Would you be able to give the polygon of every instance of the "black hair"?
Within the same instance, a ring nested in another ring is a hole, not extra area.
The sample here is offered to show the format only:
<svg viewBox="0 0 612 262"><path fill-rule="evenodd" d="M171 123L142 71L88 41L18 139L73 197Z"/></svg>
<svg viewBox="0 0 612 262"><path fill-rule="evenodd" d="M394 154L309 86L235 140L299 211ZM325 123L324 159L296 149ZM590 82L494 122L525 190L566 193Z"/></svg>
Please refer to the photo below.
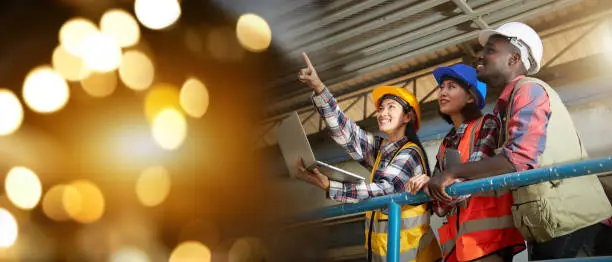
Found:
<svg viewBox="0 0 612 262"><path fill-rule="evenodd" d="M478 99L479 99L473 92L470 85L461 79L453 76L443 76L440 82L443 82L447 80L451 80L457 83L467 92L473 95L475 99L475 102L467 105L463 108L462 107L461 113L465 121L469 121L481 116L482 114L481 110L477 107ZM438 114L440 115L443 120L449 124L453 124L451 117L449 115L445 114L438 110Z"/></svg>
<svg viewBox="0 0 612 262"><path fill-rule="evenodd" d="M417 115L414 109L405 101L399 97L394 95L386 94L379 99L380 103L386 99L391 99L398 102L401 106L402 104L403 112L406 114L412 113L413 116L406 126L404 135L408 138L409 141L414 143L418 146L421 151L423 159L425 171L427 176L432 176L431 171L429 165L429 161L425 150L422 144L415 131L416 127L416 119Z"/></svg>
<svg viewBox="0 0 612 262"><path fill-rule="evenodd" d="M405 135L409 140L410 141L414 143L420 148L422 155L424 159L423 159L425 171L427 176L432 176L431 171L429 166L429 162L427 154L421 142L416 133L415 128L412 119L406 126L405 131ZM414 109L410 108L411 111L414 112Z"/></svg>

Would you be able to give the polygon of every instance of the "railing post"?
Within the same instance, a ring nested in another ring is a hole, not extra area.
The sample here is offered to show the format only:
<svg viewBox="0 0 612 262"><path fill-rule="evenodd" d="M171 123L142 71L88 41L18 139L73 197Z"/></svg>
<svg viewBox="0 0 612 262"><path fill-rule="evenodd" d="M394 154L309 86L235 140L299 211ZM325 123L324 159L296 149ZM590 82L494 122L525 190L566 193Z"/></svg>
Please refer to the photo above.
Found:
<svg viewBox="0 0 612 262"><path fill-rule="evenodd" d="M400 205L393 201L389 205L389 217L388 224L389 222L387 245L387 262L399 262L400 248L400 235L401 213L401 209Z"/></svg>

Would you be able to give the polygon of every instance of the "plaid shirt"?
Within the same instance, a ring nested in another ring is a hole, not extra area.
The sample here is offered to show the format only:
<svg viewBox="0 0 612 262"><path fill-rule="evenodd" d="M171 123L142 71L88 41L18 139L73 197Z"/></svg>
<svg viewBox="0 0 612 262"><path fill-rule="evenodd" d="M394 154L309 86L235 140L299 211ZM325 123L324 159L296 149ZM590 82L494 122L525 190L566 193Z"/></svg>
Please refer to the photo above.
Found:
<svg viewBox="0 0 612 262"><path fill-rule="evenodd" d="M473 151L469 157L468 162L478 161L486 157L490 157L494 155L494 150L497 148L498 144L500 125L499 119L495 115L487 114L483 116L482 126L475 139ZM442 142L446 149L458 149L460 141L464 135L470 135L465 133L469 123L463 123L456 130L455 128L451 129ZM454 200L449 203L437 201L434 201L434 210L439 216L443 216L453 209L456 205L470 197L470 195L465 195L454 198ZM434 168L434 174L438 174L445 170L440 165L443 161L440 150L436 157L436 164ZM463 182L466 179L455 179L455 183Z"/></svg>
<svg viewBox="0 0 612 262"><path fill-rule="evenodd" d="M515 167L516 171L522 171L538 167L538 158L543 152L545 148L546 138L546 130L551 113L549 102L549 98L544 88L537 84L533 83L526 83L518 87L512 101L508 101L513 91L515 84L525 76L519 76L509 83L505 88L499 98L493 113L500 117L502 124L501 132L505 132L505 127L508 127L508 135L506 143L503 146L501 151ZM509 105L511 109L510 116L506 116L506 110Z"/></svg>
<svg viewBox="0 0 612 262"><path fill-rule="evenodd" d="M318 111L326 123L332 138L347 151L351 157L369 170L376 168L373 178L373 183L343 183L330 180L329 198L339 201L352 203L373 197L390 194L405 192L405 184L412 175L424 173L424 169L421 163L421 158L415 150L409 148L397 153L400 148L409 140L405 137L393 143L383 143L383 138L364 131L357 124L346 117L337 104L336 100L327 88L320 94L313 94L312 101ZM382 154L379 167L373 167L379 150Z"/></svg>

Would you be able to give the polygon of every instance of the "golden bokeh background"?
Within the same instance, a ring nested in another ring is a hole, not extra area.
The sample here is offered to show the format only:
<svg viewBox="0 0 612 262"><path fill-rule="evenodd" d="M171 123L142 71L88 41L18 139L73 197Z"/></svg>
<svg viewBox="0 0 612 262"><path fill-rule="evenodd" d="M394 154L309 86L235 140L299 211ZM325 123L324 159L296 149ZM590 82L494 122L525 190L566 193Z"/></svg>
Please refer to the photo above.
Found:
<svg viewBox="0 0 612 262"><path fill-rule="evenodd" d="M0 181L4 182L0 195L0 260L138 261L215 261L215 257L231 257L231 261L248 261L269 256L259 234L262 225L274 222L280 209L269 198L272 190L255 149L258 134L255 129L266 98L264 84L270 76L265 66L277 59L266 54L272 43L271 31L264 18L251 13L244 18L224 13L212 4L190 3L174 0L108 0L84 3L83 1L39 1L13 16L19 34L3 34L4 49L14 53L3 62L11 64L10 68L0 68L0 73L8 76L0 84ZM0 20L12 11L3 8L0 12ZM0 32L11 32L16 29L0 27ZM18 9L17 4L6 4Z"/></svg>

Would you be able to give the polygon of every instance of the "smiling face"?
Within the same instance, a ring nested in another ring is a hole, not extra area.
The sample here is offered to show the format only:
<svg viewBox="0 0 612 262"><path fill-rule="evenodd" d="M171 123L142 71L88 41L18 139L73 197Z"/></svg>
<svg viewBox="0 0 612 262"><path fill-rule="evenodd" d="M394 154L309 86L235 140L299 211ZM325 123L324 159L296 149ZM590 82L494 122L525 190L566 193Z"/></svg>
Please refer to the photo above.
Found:
<svg viewBox="0 0 612 262"><path fill-rule="evenodd" d="M464 88L456 81L452 79L446 79L448 80L443 80L439 87L438 92L438 103L441 113L448 115L460 114L463 109L466 105L471 103L475 103L474 96Z"/></svg>
<svg viewBox="0 0 612 262"><path fill-rule="evenodd" d="M380 132L390 133L394 133L398 130L406 125L410 120L410 114L404 112L404 110L401 104L393 99L384 99L380 104L378 108L377 115L378 124Z"/></svg>
<svg viewBox="0 0 612 262"><path fill-rule="evenodd" d="M512 68L516 63L520 62L520 54L517 53L505 37L498 35L494 35L489 38L484 48L476 60L475 65L479 80L486 83L490 86L494 86L506 80L512 73Z"/></svg>

